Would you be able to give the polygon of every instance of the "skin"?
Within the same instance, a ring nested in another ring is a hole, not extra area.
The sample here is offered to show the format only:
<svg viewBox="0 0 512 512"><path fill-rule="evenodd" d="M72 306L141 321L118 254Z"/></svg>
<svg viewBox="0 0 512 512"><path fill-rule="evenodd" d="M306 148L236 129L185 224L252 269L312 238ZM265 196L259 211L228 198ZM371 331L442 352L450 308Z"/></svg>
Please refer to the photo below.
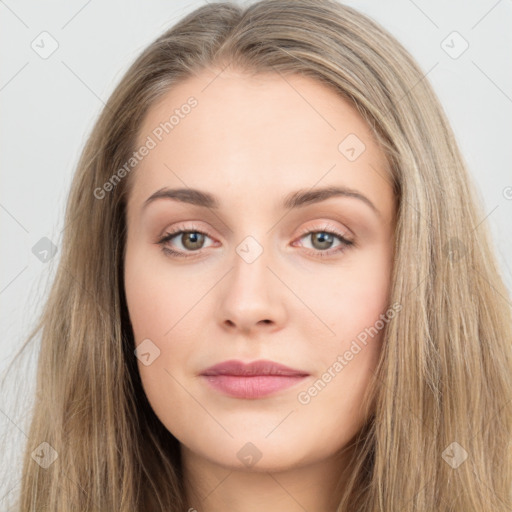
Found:
<svg viewBox="0 0 512 512"><path fill-rule="evenodd" d="M298 402L298 394L310 388L365 329L373 325L389 308L395 222L395 202L385 159L359 113L331 89L307 76L251 75L230 69L205 71L173 87L162 100L151 107L141 126L138 139L141 145L156 127L193 95L199 104L150 151L130 177L134 181L127 208L128 233L125 260L125 289L136 345L149 338L161 354L147 366L137 359L144 390L158 418L181 443L188 504L199 511L333 511L336 507L335 487L350 451L343 452L369 416L361 404L381 352L381 330L306 404ZM264 399L242 399L224 395L207 385L199 372L227 359L252 360L269 359L311 374L302 382ZM283 197L299 189L315 189L331 185L348 187L362 193L377 207L378 215L362 200L352 197L334 197L293 210L283 209ZM158 198L143 210L143 202L161 187L202 189L218 197L219 210ZM156 241L176 227L208 232L202 243L178 233L166 246L193 255L188 258L166 256ZM365 144L365 150L352 162L337 147L352 132ZM250 265L235 250L250 234L264 250ZM317 239L327 224L356 244L336 253L342 242L335 236L330 244ZM249 442L256 446L244 448L262 457L253 465L244 464L236 454ZM333 253L321 259L320 251Z"/></svg>

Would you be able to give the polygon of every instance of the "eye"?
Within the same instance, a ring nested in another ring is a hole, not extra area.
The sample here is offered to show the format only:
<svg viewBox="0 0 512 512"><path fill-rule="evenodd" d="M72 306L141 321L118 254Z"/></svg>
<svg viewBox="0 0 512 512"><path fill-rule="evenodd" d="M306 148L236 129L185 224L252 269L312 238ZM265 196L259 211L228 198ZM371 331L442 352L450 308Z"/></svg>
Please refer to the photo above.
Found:
<svg viewBox="0 0 512 512"><path fill-rule="evenodd" d="M313 229L307 229L303 231L300 240L309 238L313 247L312 254L322 257L330 256L344 251L351 246L355 245L354 241L347 238L345 234L338 231L337 229L326 224L323 228ZM339 245L332 248L332 246L337 238L339 242Z"/></svg>
<svg viewBox="0 0 512 512"><path fill-rule="evenodd" d="M203 248L205 237L210 238L207 233L193 226L190 226L185 230L178 227L174 230L165 234L157 243L162 246L162 251L167 254L173 257L187 257L195 255L193 254L186 254L186 252L198 252ZM175 238L181 242L182 247L178 252L168 247L168 243Z"/></svg>

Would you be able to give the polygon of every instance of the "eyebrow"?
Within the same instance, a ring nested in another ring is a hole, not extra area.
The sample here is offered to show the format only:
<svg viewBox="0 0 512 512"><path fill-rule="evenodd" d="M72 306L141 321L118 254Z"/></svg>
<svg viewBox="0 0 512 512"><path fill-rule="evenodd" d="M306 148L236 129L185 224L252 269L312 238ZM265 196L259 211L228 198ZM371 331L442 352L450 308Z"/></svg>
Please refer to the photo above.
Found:
<svg viewBox="0 0 512 512"><path fill-rule="evenodd" d="M366 196L355 190L345 187L331 186L323 188L311 190L302 189L289 194L285 198L283 202L283 208L288 209L295 209L303 207L307 205L324 201L333 197L346 197L359 199L372 209L377 216L381 218L381 214L374 204ZM156 200L163 199L173 200L198 206L213 209L219 209L220 204L217 198L211 194L197 189L187 188L170 189L165 187L160 189L147 198L142 207L144 209L150 204Z"/></svg>

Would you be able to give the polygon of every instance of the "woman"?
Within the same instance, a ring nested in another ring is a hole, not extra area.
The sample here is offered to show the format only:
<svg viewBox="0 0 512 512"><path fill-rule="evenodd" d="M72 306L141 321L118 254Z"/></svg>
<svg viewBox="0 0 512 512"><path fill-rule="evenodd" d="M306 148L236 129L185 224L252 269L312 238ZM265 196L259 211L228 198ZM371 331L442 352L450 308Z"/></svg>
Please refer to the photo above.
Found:
<svg viewBox="0 0 512 512"><path fill-rule="evenodd" d="M19 510L181 510L449 511L504 511L512 508L510 433L512 428L511 321L506 295L467 170L441 106L416 63L398 42L374 22L353 9L329 0L266 0L243 8L229 3L198 8L151 44L130 68L107 103L82 153L69 197L61 259L53 287L36 332L42 333L37 382L38 395L25 456Z"/></svg>

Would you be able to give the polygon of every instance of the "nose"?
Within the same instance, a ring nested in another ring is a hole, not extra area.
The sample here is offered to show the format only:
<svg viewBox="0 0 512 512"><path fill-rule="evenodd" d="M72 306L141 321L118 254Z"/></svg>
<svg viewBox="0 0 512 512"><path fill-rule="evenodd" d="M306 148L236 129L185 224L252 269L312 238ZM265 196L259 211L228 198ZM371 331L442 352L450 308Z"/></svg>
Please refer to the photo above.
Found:
<svg viewBox="0 0 512 512"><path fill-rule="evenodd" d="M250 262L236 253L233 260L233 267L224 280L220 289L218 311L218 317L224 329L232 331L236 330L248 334L256 330L264 329L268 332L280 329L285 321L286 313L284 302L285 287L276 276L274 271L269 268L269 259L266 251L264 250L254 261Z"/></svg>

